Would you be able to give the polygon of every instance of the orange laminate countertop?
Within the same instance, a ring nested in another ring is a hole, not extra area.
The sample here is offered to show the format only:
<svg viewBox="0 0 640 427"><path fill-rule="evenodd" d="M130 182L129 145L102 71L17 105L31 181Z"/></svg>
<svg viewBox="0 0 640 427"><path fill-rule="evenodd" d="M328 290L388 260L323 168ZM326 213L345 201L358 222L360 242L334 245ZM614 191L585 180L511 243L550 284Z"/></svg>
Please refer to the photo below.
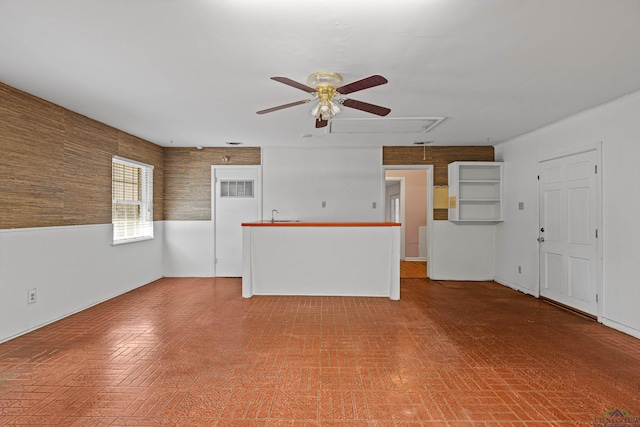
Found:
<svg viewBox="0 0 640 427"><path fill-rule="evenodd" d="M270 227L276 226L277 227L378 227L401 226L401 223L389 222L299 222L295 221L277 222L272 222L268 219L263 221L242 223L243 227L265 226Z"/></svg>

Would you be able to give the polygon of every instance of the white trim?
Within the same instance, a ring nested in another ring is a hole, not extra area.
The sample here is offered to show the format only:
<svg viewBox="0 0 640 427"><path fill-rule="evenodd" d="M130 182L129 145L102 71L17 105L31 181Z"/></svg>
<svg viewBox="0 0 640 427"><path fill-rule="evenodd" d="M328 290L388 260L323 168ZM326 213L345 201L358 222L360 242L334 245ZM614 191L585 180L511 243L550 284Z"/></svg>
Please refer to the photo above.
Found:
<svg viewBox="0 0 640 427"><path fill-rule="evenodd" d="M122 163L128 164L133 166L149 168L153 170L155 166L126 158L125 158L118 156L113 156L112 159Z"/></svg>
<svg viewBox="0 0 640 427"><path fill-rule="evenodd" d="M596 151L600 148L600 144L596 143L577 147L569 148L545 155L539 159L539 163L545 162L575 155L584 153L596 150Z"/></svg>
<svg viewBox="0 0 640 427"><path fill-rule="evenodd" d="M154 280L144 283L143 283L133 287L128 290L121 292L117 292L107 297L89 304L83 307L57 317L19 332L13 335L6 337L0 337L0 344L6 342L23 335L27 334L43 327L54 323L98 305L139 288L151 284ZM160 280L162 276L155 279L156 280Z"/></svg>
<svg viewBox="0 0 640 427"><path fill-rule="evenodd" d="M253 170L257 170L257 178L253 188L255 198L257 199L259 215L260 215L259 220L262 219L263 210L262 189L262 165L211 165L210 198L211 196L211 209L210 218L212 230L213 258L211 262L213 266L212 270L212 277L217 277L216 270L216 261L217 257L216 248L216 223L215 218L216 208L215 204L216 174L216 170L232 170L236 169Z"/></svg>
<svg viewBox="0 0 640 427"><path fill-rule="evenodd" d="M615 329L632 336L636 338L640 339L640 330L617 322L605 317L603 317L598 319L602 324L608 327Z"/></svg>
<svg viewBox="0 0 640 427"><path fill-rule="evenodd" d="M603 222L603 181L602 160L603 156L602 151L603 144L601 140L600 142L562 150L544 157L538 161L538 176L540 176L540 165L545 162L579 154L595 151L596 155L595 164L597 168L596 180L596 228L598 231L598 237L596 241L596 292L598 296L596 312L598 322L603 323L603 302L605 298L603 278L603 241L604 237ZM541 256L539 248L538 250L538 281L537 292L540 296L541 283L540 270ZM540 180L538 180L538 195L537 223L538 231L540 228Z"/></svg>
<svg viewBox="0 0 640 427"><path fill-rule="evenodd" d="M141 200L125 200L116 198L112 195L112 246L122 244L154 239L154 219L153 221L154 209L154 166L116 156L112 157L112 193L115 182L113 176L114 165L135 169L140 171L140 177L139 188L141 191ZM114 221L113 214L113 207L120 205L139 206L140 216L137 221L127 219L123 221ZM129 226L133 226L133 232L125 232ZM125 235L117 238L116 234ZM126 172L122 177L124 180ZM122 232L118 231L122 228Z"/></svg>
<svg viewBox="0 0 640 427"><path fill-rule="evenodd" d="M505 279L503 279L494 276L493 280L498 283L502 285L512 289L532 296L538 298L540 293L536 293L535 290L530 289L525 287L522 287L516 284Z"/></svg>
<svg viewBox="0 0 640 427"><path fill-rule="evenodd" d="M388 177L384 176L385 182L384 204L383 208L386 218L386 213L390 207L386 205L387 201L386 192L386 182L389 181L398 182L400 185L400 216L399 221L401 224L401 242L400 259L403 260L405 259L405 235L406 231L405 222L406 203L405 190L405 177Z"/></svg>
<svg viewBox="0 0 640 427"><path fill-rule="evenodd" d="M149 240L153 240L155 238L152 236L141 236L139 237L130 238L124 239L120 239L116 241L112 241L111 245L114 246L131 243Z"/></svg>
<svg viewBox="0 0 640 427"><path fill-rule="evenodd" d="M72 225L54 226L36 227L14 228L0 229L0 234L4 233L23 232L43 231L50 230L58 230L72 228L89 228L105 226L111 223L104 223L102 224L88 224ZM154 223L159 222L163 222L161 221L154 221Z"/></svg>

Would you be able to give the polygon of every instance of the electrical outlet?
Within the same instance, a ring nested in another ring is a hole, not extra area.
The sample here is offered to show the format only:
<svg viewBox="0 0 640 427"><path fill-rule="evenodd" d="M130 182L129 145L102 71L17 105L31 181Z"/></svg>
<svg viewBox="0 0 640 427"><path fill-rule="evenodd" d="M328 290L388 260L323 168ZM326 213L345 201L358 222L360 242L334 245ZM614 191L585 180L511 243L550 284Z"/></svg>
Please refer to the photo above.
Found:
<svg viewBox="0 0 640 427"><path fill-rule="evenodd" d="M374 202L372 202L372 208L375 209L377 208L377 204L374 200Z"/></svg>
<svg viewBox="0 0 640 427"><path fill-rule="evenodd" d="M31 304L36 302L36 290L35 288L33 289L28 290L28 304Z"/></svg>
<svg viewBox="0 0 640 427"><path fill-rule="evenodd" d="M520 273L521 275L522 271L522 267L520 266L518 266L518 273Z"/></svg>
<svg viewBox="0 0 640 427"><path fill-rule="evenodd" d="M524 210L524 202L519 202L518 205L518 209L520 210Z"/></svg>
<svg viewBox="0 0 640 427"><path fill-rule="evenodd" d="M322 201L321 204L322 208L326 208L326 201Z"/></svg>

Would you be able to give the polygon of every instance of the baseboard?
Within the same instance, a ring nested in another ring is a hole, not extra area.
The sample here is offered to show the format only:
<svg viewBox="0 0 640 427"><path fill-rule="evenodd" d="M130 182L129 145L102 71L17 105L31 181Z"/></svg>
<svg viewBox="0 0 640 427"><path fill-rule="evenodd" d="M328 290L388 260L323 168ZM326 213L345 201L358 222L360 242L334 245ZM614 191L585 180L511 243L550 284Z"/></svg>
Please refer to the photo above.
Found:
<svg viewBox="0 0 640 427"><path fill-rule="evenodd" d="M603 325L607 326L634 337L640 339L640 330L632 327L627 326L602 316L600 320Z"/></svg>
<svg viewBox="0 0 640 427"><path fill-rule="evenodd" d="M427 260L426 258L418 257L406 257L402 260L405 261L413 261L426 262Z"/></svg>
<svg viewBox="0 0 640 427"><path fill-rule="evenodd" d="M81 308L75 309L54 319L51 319L41 324L30 327L28 329L20 331L12 335L5 337L0 337L0 344L7 342L16 338L22 336L49 325L93 307L137 289L150 284L162 278L160 277L149 282L135 286L130 289L114 294L111 296L89 304Z"/></svg>
<svg viewBox="0 0 640 427"><path fill-rule="evenodd" d="M507 280L498 277L494 277L493 280L498 283L502 285L523 293L533 296L537 298L539 297L539 293L528 288L523 287L516 284Z"/></svg>

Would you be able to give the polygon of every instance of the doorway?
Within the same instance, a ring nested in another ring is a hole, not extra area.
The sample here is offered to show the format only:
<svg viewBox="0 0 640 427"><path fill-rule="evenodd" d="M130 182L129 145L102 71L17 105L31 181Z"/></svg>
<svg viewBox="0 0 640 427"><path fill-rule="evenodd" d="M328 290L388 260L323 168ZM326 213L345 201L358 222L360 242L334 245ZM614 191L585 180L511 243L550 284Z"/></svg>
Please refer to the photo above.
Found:
<svg viewBox="0 0 640 427"><path fill-rule="evenodd" d="M242 277L242 223L256 221L261 218L261 193L260 168L255 166L212 166L212 198L211 196L214 233L214 252L213 267L214 277Z"/></svg>
<svg viewBox="0 0 640 427"><path fill-rule="evenodd" d="M539 240L540 296L586 314L596 317L601 313L599 266L599 227L599 212L601 203L600 188L600 175L598 169L600 151L599 146L591 149L552 158L539 162Z"/></svg>
<svg viewBox="0 0 640 427"><path fill-rule="evenodd" d="M431 165L407 165L397 166L383 166L384 182L385 219L389 221L399 216L401 225L401 261L408 261L426 263L427 276L431 268L429 264L430 253L429 226L433 220L432 208L433 204L433 169Z"/></svg>
<svg viewBox="0 0 640 427"><path fill-rule="evenodd" d="M405 259L405 177L385 177L385 221L390 222L396 222L401 224L401 245L400 258L403 262Z"/></svg>

